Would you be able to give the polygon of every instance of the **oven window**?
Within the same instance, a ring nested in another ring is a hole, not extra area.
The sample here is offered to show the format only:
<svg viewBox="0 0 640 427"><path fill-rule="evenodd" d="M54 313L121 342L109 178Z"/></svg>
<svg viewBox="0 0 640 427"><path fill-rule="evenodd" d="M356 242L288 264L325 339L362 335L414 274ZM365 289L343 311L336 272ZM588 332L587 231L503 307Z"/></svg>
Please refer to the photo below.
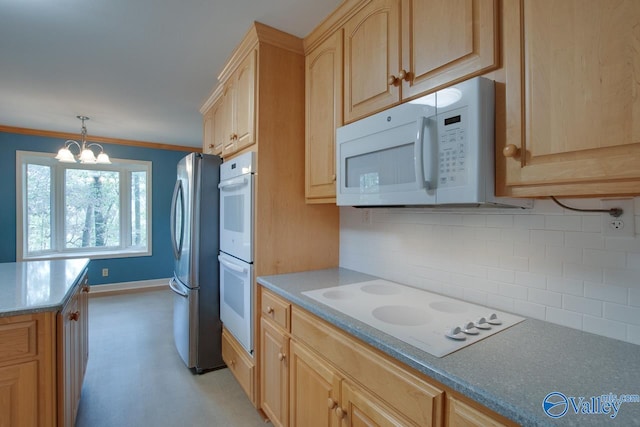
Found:
<svg viewBox="0 0 640 427"><path fill-rule="evenodd" d="M244 281L239 277L228 270L224 269L223 285L224 287L224 303L228 306L242 318L244 318Z"/></svg>
<svg viewBox="0 0 640 427"><path fill-rule="evenodd" d="M230 231L241 233L244 233L244 224L243 220L244 214L244 195L231 195L224 197L224 229Z"/></svg>

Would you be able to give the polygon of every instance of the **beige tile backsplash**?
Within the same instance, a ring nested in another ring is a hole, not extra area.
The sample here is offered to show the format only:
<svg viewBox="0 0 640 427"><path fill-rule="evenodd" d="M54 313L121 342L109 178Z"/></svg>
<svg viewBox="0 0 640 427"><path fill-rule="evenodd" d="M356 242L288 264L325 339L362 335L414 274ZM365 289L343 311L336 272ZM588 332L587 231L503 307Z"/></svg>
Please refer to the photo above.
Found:
<svg viewBox="0 0 640 427"><path fill-rule="evenodd" d="M581 213L562 209L549 200L536 200L534 208L529 210L485 209L438 211L424 208L406 209L371 209L341 208L340 266L413 286L531 317L633 343L640 344L640 197L635 197L634 202L636 238L604 238L602 232L602 215L597 213ZM600 208L600 199L562 200L571 206L586 208Z"/></svg>

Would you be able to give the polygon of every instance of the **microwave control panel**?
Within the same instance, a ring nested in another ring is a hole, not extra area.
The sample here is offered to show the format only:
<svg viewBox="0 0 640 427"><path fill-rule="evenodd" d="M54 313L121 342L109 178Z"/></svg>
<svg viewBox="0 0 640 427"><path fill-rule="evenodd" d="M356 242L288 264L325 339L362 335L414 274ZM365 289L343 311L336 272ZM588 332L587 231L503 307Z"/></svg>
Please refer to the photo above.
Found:
<svg viewBox="0 0 640 427"><path fill-rule="evenodd" d="M468 145L468 133L466 127L466 109L459 109L438 116L438 187L443 188L462 186L466 185L468 180L468 167L467 163L469 154Z"/></svg>

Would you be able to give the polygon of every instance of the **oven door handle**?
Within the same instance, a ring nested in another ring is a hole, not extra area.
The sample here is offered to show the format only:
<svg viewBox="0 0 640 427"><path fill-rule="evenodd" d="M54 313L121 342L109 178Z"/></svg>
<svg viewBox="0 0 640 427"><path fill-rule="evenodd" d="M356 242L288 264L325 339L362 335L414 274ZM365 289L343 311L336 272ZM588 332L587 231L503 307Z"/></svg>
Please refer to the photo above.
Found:
<svg viewBox="0 0 640 427"><path fill-rule="evenodd" d="M231 189L244 186L248 183L248 179L245 175L240 177L228 180L225 181L218 184L218 187L220 190Z"/></svg>
<svg viewBox="0 0 640 427"><path fill-rule="evenodd" d="M218 256L218 259L221 264L225 267L233 271L246 275L248 270L245 267L239 266L224 259L220 256Z"/></svg>
<svg viewBox="0 0 640 427"><path fill-rule="evenodd" d="M183 292L176 287L176 283L175 278L171 278L169 284L170 287L173 292L181 296L182 297L187 298L188 296L188 294Z"/></svg>

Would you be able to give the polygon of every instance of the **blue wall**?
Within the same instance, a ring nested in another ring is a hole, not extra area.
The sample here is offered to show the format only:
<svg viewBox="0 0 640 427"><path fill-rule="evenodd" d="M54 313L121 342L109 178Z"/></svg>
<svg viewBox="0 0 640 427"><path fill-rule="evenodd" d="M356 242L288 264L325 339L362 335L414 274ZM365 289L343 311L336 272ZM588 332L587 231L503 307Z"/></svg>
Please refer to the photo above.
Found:
<svg viewBox="0 0 640 427"><path fill-rule="evenodd" d="M111 158L152 161L152 256L92 260L89 267L89 279L91 284L115 283L172 277L173 271L173 257L170 244L169 220L171 199L176 175L176 167L179 160L189 152L187 147L182 151L167 150L137 147L115 144L102 144ZM55 153L63 144L64 140L55 138L0 132L0 208L0 262L16 262L16 154L17 150ZM109 268L109 277L102 278L101 273L103 268Z"/></svg>

